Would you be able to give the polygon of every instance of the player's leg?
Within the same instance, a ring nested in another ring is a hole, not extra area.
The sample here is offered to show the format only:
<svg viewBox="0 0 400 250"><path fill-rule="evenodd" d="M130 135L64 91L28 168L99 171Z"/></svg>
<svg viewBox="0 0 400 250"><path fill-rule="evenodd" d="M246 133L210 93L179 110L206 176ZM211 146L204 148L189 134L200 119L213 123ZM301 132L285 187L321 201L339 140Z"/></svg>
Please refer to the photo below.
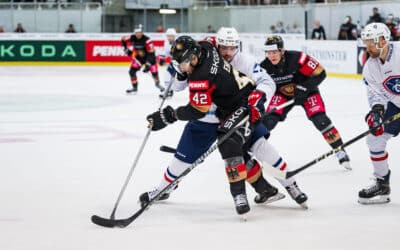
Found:
<svg viewBox="0 0 400 250"><path fill-rule="evenodd" d="M158 69L158 65L155 63L150 66L150 72L154 80L155 84L155 85L162 93L165 89L160 83Z"/></svg>
<svg viewBox="0 0 400 250"><path fill-rule="evenodd" d="M133 58L130 65L129 74L131 82L131 84L132 88L126 90L126 93L136 93L138 90L138 84L137 73L140 69L141 66L139 62L134 58Z"/></svg>
<svg viewBox="0 0 400 250"><path fill-rule="evenodd" d="M333 148L336 148L344 144L340 134L327 115L325 111L325 106L321 96L318 91L309 96L303 106L309 120L311 120L314 125L322 134L327 143ZM345 150L339 150L336 154L340 164L346 169L351 170L350 164L350 160Z"/></svg>
<svg viewBox="0 0 400 250"><path fill-rule="evenodd" d="M400 120L396 120L384 126L384 134L380 136L375 136L371 134L367 136L367 144L370 152L370 156L374 170L373 174L375 178L374 183L370 186L361 190L359 193L359 202L363 204L367 204L386 203L390 201L390 171L388 163L388 153L386 150L387 141L391 139L393 136L397 136L400 131ZM400 112L400 108L396 106L389 102L387 106L385 114L383 120L387 119L393 115Z"/></svg>
<svg viewBox="0 0 400 250"><path fill-rule="evenodd" d="M263 154L266 153L259 150L263 147L259 147L260 141L266 141L265 136L268 136L268 132L265 128L265 126L260 123L255 129L252 137L248 144L250 144L245 146L245 150L249 152L249 154L245 154L246 165L247 169L247 176L246 181L254 188L257 193L256 197L254 199L255 203L270 203L284 198L285 196L279 192L278 188L269 183L263 176L261 166L258 160L257 162L255 155ZM254 148L258 149L255 153ZM254 158L250 159L252 155Z"/></svg>
<svg viewBox="0 0 400 250"><path fill-rule="evenodd" d="M169 185L192 164L205 152L208 150L217 137L216 131L217 131L218 124L206 123L198 121L191 121L186 124L177 147L177 151L164 172L163 176L157 188L154 190L143 193L140 198L142 205L157 194L162 190ZM170 189L162 196L159 198L165 199L169 198L169 194L178 187L175 186Z"/></svg>
<svg viewBox="0 0 400 250"><path fill-rule="evenodd" d="M265 139L260 139L252 146L251 150L253 153L255 158L262 163L266 163L266 167L273 167L279 169L283 171L288 169L287 164L279 154L275 148ZM308 208L306 202L308 198L306 194L302 192L298 186L294 177L290 177L292 178L281 180L277 179L281 184L287 191L293 200L297 203L304 208Z"/></svg>

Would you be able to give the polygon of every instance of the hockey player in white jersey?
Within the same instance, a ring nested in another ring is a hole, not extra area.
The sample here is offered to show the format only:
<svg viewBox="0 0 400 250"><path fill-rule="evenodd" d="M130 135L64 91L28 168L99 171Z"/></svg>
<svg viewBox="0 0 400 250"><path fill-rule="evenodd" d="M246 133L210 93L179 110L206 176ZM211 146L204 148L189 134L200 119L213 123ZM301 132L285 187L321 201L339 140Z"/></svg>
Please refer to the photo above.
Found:
<svg viewBox="0 0 400 250"><path fill-rule="evenodd" d="M221 56L227 61L236 69L241 72L242 72L255 81L257 85L257 89L261 93L265 93L267 101L265 104L267 106L274 95L276 86L273 80L265 70L260 65L253 56L247 53L242 53L240 50L240 40L239 35L236 29L232 27L221 27L217 33L216 41L216 45ZM262 140L265 145L259 149L264 153L257 153L257 159L263 162L266 162L275 167L282 167L281 163L286 165L273 147L269 143L266 139ZM299 204L305 204L307 197L298 187L294 178L293 177L285 180L277 179L285 188L293 199ZM285 170L288 170L287 166Z"/></svg>
<svg viewBox="0 0 400 250"><path fill-rule="evenodd" d="M160 53L160 65L164 65L166 62L167 58L171 56L171 53L170 53L172 45L177 37L177 33L175 29L173 28L168 28L165 33L166 37L166 39L164 42L164 47L162 53ZM169 64L165 73L164 74L164 82L166 87L164 92L160 94L160 98L168 97L172 97L173 95L173 90L170 89L167 93L167 88L169 85L173 80L176 72L175 71L171 64Z"/></svg>
<svg viewBox="0 0 400 250"><path fill-rule="evenodd" d="M387 141L393 137L398 135L400 131L400 121L396 120L388 124L383 125L382 122L395 114L400 112L400 44L389 43L390 37L390 32L387 26L382 23L371 23L364 28L361 34L361 38L366 48L366 51L370 56L363 68L363 80L366 86L370 110L365 119L367 124L372 130L371 134L367 136L367 144L370 152L370 156L374 170L373 172L375 179L374 183L370 186L359 191L359 202L363 204L368 204L385 203L390 202L390 187L389 182L390 176L390 172L388 164L388 153L386 150Z"/></svg>

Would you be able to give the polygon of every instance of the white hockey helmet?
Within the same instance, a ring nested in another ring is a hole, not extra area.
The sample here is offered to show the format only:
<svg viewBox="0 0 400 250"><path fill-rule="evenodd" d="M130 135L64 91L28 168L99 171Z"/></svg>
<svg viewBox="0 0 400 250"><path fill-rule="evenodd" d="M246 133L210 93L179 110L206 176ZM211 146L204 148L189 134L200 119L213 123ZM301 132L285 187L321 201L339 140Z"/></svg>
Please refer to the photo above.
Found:
<svg viewBox="0 0 400 250"><path fill-rule="evenodd" d="M173 28L168 28L165 33L167 36L171 35L172 36L176 36L177 34L176 30Z"/></svg>
<svg viewBox="0 0 400 250"><path fill-rule="evenodd" d="M390 39L391 34L389 28L383 23L371 23L367 25L366 25L364 29L362 30L361 35L361 40L366 40L373 39L374 43L378 43L379 42L379 38L382 37L387 41L391 40Z"/></svg>
<svg viewBox="0 0 400 250"><path fill-rule="evenodd" d="M137 24L139 25L135 25L134 29L134 33L136 33L143 32L143 28L142 24Z"/></svg>
<svg viewBox="0 0 400 250"><path fill-rule="evenodd" d="M222 27L218 30L217 35L216 44L217 46L221 45L226 46L233 46L238 47L240 46L240 42L239 35L236 29L232 27Z"/></svg>

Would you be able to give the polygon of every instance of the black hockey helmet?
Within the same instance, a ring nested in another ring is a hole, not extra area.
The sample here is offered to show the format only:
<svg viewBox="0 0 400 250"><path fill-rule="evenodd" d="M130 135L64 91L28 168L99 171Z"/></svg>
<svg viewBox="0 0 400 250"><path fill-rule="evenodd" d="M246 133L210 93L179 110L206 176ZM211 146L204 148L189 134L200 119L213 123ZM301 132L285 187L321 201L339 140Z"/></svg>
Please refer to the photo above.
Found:
<svg viewBox="0 0 400 250"><path fill-rule="evenodd" d="M284 43L282 37L278 35L273 35L268 37L264 45L265 45L265 51L267 51L280 50L284 48Z"/></svg>
<svg viewBox="0 0 400 250"><path fill-rule="evenodd" d="M180 63L188 59L190 55L199 55L201 48L199 44L192 37L188 36L181 36L177 38L172 46L171 51L172 59Z"/></svg>

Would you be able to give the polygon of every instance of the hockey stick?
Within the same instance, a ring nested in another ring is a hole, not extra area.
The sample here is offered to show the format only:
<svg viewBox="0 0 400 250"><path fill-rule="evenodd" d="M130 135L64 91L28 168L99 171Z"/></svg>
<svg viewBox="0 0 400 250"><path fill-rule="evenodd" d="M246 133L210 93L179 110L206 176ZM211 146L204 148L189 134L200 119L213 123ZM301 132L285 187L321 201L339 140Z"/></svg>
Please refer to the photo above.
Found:
<svg viewBox="0 0 400 250"><path fill-rule="evenodd" d="M172 147L164 145L162 145L159 150L163 152L170 153L176 153L176 149ZM291 100L283 104L272 109L267 113L271 113L279 109L281 109L290 105L294 103L294 100Z"/></svg>
<svg viewBox="0 0 400 250"><path fill-rule="evenodd" d="M91 216L91 220L94 224L105 227L125 227L132 223L135 219L141 215L144 211L156 201L166 192L173 187L185 176L190 172L197 166L204 161L204 159L217 149L217 147L227 139L249 119L247 115L237 126L230 130L220 139L216 142L205 152L192 164L183 172L172 182L162 190L154 197L147 203L136 212L132 216L125 219L118 219L112 218L108 219L95 215ZM294 100L291 100L270 110L267 114L283 108L288 106L294 103Z"/></svg>
<svg viewBox="0 0 400 250"><path fill-rule="evenodd" d="M397 120L400 118L400 113L395 114L384 121L376 127L375 128L371 128L355 137L344 143L340 146L336 148L331 150L306 164L298 168L291 171L286 171L288 172L281 171L271 170L267 168L266 167L265 172L270 174L271 175L280 179L287 179L294 176L322 160L323 160L329 156L341 150L368 135L374 129L382 125L382 124L385 125Z"/></svg>
<svg viewBox="0 0 400 250"><path fill-rule="evenodd" d="M176 153L176 149L165 145L161 145L163 146L160 146L160 151L168 153Z"/></svg>
<svg viewBox="0 0 400 250"><path fill-rule="evenodd" d="M123 185L116 201L114 207L110 216L110 219L114 220L115 218L115 214L118 206L124 193L129 182L132 176L134 170L137 164L146 144L150 135L151 131L151 127L149 127L141 145L133 163L133 164L130 169L128 174ZM159 107L159 111L162 108L167 98L163 97ZM167 90L171 89L172 83L171 81L167 87Z"/></svg>

